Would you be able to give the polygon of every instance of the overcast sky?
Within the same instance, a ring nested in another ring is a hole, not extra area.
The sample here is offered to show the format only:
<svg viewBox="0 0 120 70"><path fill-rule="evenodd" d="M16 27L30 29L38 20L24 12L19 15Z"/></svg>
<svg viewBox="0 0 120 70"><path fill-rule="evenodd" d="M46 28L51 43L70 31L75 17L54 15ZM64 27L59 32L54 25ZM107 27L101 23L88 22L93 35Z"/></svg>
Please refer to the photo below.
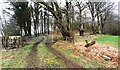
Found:
<svg viewBox="0 0 120 70"><path fill-rule="evenodd" d="M6 2L6 0L0 0L0 14L2 16L1 12L2 13L2 10L5 9L8 5L2 2ZM115 13L118 13L118 3L120 0L108 0L112 2L115 2L115 4L116 6L114 11ZM57 0L58 2L61 2L61 4L63 6L65 5L65 0ZM19 1L22 1L22 0ZM104 0L101 1L104 1ZM23 0L24 1L24 0ZM49 0L50 1L50 0ZM86 0L85 0L86 1ZM100 1L100 0L99 1Z"/></svg>

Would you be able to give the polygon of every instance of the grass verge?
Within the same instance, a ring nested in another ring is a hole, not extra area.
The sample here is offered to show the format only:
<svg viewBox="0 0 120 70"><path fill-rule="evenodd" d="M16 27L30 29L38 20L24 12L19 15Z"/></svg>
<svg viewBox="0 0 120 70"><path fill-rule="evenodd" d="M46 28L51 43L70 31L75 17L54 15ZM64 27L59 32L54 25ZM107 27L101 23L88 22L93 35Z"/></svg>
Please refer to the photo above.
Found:
<svg viewBox="0 0 120 70"><path fill-rule="evenodd" d="M59 59L51 53L48 49L45 44L46 38L47 37L44 37L44 41L38 45L37 49L38 49L37 53L38 51L38 57L41 65L38 65L44 68L65 68L64 62L63 64L60 59Z"/></svg>
<svg viewBox="0 0 120 70"><path fill-rule="evenodd" d="M2 54L3 55L1 63L2 63L3 68L26 68L23 66L26 66L26 62L25 59L28 55L33 45L34 44L29 44L31 45L27 45L24 47L19 48L15 50L10 50L12 51L8 50L10 51L3 51Z"/></svg>
<svg viewBox="0 0 120 70"><path fill-rule="evenodd" d="M13 50L2 51L2 61L0 61L0 62L2 66L2 68L27 68L25 67L27 64L26 60L25 60L27 56L28 56L30 52L32 47L33 47L34 43L40 40L40 36L39 39L37 36L36 38L32 38L28 44L28 45L25 46L20 48L15 48L17 49Z"/></svg>

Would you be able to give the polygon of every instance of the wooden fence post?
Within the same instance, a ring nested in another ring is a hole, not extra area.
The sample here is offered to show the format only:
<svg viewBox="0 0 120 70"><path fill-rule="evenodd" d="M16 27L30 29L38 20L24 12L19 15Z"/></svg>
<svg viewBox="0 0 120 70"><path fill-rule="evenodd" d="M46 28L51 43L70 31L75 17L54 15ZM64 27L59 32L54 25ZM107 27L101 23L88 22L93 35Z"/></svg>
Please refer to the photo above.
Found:
<svg viewBox="0 0 120 70"><path fill-rule="evenodd" d="M5 48L5 38L6 37L2 36L2 47Z"/></svg>

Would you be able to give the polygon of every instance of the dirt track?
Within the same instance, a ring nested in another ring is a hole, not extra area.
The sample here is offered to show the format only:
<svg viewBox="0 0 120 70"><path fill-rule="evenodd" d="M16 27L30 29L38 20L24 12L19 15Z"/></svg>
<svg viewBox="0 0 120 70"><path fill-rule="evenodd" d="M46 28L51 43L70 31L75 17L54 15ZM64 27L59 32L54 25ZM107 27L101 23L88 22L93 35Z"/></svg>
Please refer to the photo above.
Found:
<svg viewBox="0 0 120 70"><path fill-rule="evenodd" d="M52 46L52 43L49 42L51 42L48 38L46 42L47 43L45 43L47 48L49 49L47 50L50 50L52 54L53 54L59 59L62 61L63 61L63 62L66 66L68 68L80 68L80 70L84 70L81 66L69 60L59 52L50 46ZM31 51L26 59L27 63L28 63L27 68L38 68L39 67L39 63L40 63L38 59L37 61L38 56L37 55L37 48L38 44L42 42L44 39L45 38L41 38L41 40L35 43L33 46Z"/></svg>
<svg viewBox="0 0 120 70"><path fill-rule="evenodd" d="M46 45L51 52L56 56L57 56L57 58L61 60L62 62L63 60L63 62L66 66L68 68L83 68L81 66L69 60L65 57L59 52L50 46L52 46L52 43L50 43L51 41L47 39ZM85 69L80 69L83 70Z"/></svg>
<svg viewBox="0 0 120 70"><path fill-rule="evenodd" d="M28 62L27 68L35 68L39 67L39 65L38 67L39 63L37 59L38 58L37 53L37 48L38 44L42 42L44 40L43 36L40 41L36 42L33 46L31 51L26 59L27 64Z"/></svg>

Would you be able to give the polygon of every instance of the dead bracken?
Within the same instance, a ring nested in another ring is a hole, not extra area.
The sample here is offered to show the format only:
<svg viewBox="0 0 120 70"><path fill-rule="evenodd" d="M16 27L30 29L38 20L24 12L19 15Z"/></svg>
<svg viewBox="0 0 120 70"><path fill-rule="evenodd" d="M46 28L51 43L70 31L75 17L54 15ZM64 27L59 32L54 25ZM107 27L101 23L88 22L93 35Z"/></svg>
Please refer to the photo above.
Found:
<svg viewBox="0 0 120 70"><path fill-rule="evenodd" d="M86 60L91 61L96 61L94 60L98 61L96 60L100 61L101 64L106 67L114 67L112 68L117 67L118 67L118 52L117 48L105 45L102 45L97 43L87 48L83 46L85 46L85 43L75 43L74 45L66 42L67 43L61 42L60 41L56 43L55 44L53 47L57 46L58 47L62 49L64 47L63 51L64 50L65 50L69 49L73 51L71 54L73 56L77 58L80 57L85 57ZM65 46L66 45L68 46Z"/></svg>

